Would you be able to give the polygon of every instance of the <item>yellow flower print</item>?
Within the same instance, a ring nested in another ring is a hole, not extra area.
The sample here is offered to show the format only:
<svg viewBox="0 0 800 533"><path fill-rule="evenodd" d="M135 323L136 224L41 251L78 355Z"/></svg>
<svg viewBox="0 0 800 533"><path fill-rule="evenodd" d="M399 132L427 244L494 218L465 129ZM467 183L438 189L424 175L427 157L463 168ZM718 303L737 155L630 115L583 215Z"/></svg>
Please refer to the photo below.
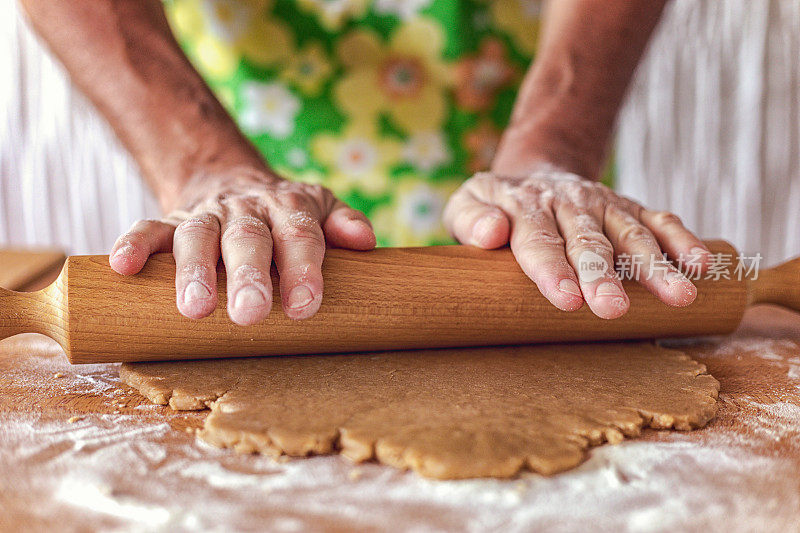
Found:
<svg viewBox="0 0 800 533"><path fill-rule="evenodd" d="M206 23L208 32L222 42L229 43L235 43L241 40L246 33L250 22L250 18L256 14L254 2L244 2L237 0L200 0L200 13Z"/></svg>
<svg viewBox="0 0 800 533"><path fill-rule="evenodd" d="M328 186L339 195L354 189L360 190L367 194L376 195L385 192L388 184L390 168L398 161L400 154L400 144L395 141L377 136L373 127L364 123L355 123L348 126L340 136L328 135L319 135L312 143L311 150L316 159L328 167Z"/></svg>
<svg viewBox="0 0 800 533"><path fill-rule="evenodd" d="M224 81L230 78L234 74L239 63L240 57L233 48L224 44L208 35L204 35L197 38L194 47L189 54L200 73L207 79Z"/></svg>
<svg viewBox="0 0 800 533"><path fill-rule="evenodd" d="M408 175L395 188L392 203L378 208L372 213L371 220L376 232L390 241L392 246L420 246L429 244L433 241L442 241L450 238L442 222L442 212L451 194L457 189L462 181L454 179L444 182L429 182L415 175Z"/></svg>
<svg viewBox="0 0 800 533"><path fill-rule="evenodd" d="M332 67L323 47L318 42L308 45L302 50L291 58L288 66L281 74L284 80L293 84L309 96L318 96L325 82L332 72Z"/></svg>
<svg viewBox="0 0 800 533"><path fill-rule="evenodd" d="M256 15L252 17L249 29L240 43L241 50L244 56L253 63L260 66L270 66L280 62L291 56L295 53L291 32L283 23L259 11Z"/></svg>
<svg viewBox="0 0 800 533"><path fill-rule="evenodd" d="M445 89L450 83L450 71L440 58L444 40L441 27L424 19L418 18L399 27L385 46L374 33L358 30L343 38L337 46L337 53L345 69L344 76L334 89L334 97L338 105L348 114L358 120L374 121L377 115L385 112L395 125L407 132L439 129L445 117L446 106Z"/></svg>
<svg viewBox="0 0 800 533"><path fill-rule="evenodd" d="M409 137L403 148L403 160L409 164L424 172L430 172L451 161L452 157L445 137L442 132L420 132Z"/></svg>
<svg viewBox="0 0 800 533"><path fill-rule="evenodd" d="M541 12L543 0L494 0L491 4L491 12L497 26L502 30L509 34L520 52L531 55L535 52L539 34Z"/></svg>
<svg viewBox="0 0 800 533"><path fill-rule="evenodd" d="M198 69L211 80L224 80L232 76L243 56L259 65L266 66L281 61L293 53L291 35L284 25L266 14L271 6L271 0L175 0L168 9L171 22L179 40L185 40L194 44L189 52Z"/></svg>
<svg viewBox="0 0 800 533"><path fill-rule="evenodd" d="M369 1L367 0L298 0L298 5L307 11L315 13L321 25L328 30L333 31L340 29L344 24L350 20L361 18L365 14Z"/></svg>

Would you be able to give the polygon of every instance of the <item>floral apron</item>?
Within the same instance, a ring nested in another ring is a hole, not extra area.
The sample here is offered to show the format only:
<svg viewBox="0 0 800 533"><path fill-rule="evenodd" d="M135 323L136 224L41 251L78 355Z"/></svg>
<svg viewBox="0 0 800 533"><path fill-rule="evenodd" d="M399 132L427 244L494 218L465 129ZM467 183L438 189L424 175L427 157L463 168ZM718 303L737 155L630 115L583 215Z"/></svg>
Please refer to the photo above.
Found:
<svg viewBox="0 0 800 533"><path fill-rule="evenodd" d="M365 213L373 222L380 245L405 246L438 244L451 242L439 219L448 197L470 174L488 167L510 113L519 84L533 56L538 33L540 1L525 0L166 0L167 13L180 44L240 126L269 162L284 178L326 185L344 201Z"/></svg>

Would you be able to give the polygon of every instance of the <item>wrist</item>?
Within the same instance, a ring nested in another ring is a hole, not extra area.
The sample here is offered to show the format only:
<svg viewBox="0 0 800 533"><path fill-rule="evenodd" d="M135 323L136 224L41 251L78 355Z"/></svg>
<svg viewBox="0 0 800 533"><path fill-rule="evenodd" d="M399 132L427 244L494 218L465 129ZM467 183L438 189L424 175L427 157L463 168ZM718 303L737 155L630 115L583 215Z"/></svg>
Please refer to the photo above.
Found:
<svg viewBox="0 0 800 533"><path fill-rule="evenodd" d="M192 166L192 171L181 175L181 179L167 180L159 187L157 196L164 213L178 209L185 210L193 207L210 197L218 197L229 193L242 192L255 188L262 188L282 179L262 161L235 161L228 159L224 161L214 161L203 164L196 164Z"/></svg>
<svg viewBox="0 0 800 533"><path fill-rule="evenodd" d="M148 154L136 158L143 163L143 168L162 208L166 212L185 204L187 196L191 196L191 189L199 187L203 189L243 177L269 177L277 179L259 152L237 130L228 135L221 131L205 134L196 134L190 137L184 137L178 146L164 146L148 151ZM145 164L149 158L153 165Z"/></svg>
<svg viewBox="0 0 800 533"><path fill-rule="evenodd" d="M492 164L492 172L508 175L527 175L544 165L554 167L595 181L600 179L606 158L606 142L587 136L581 137L557 124L538 124L533 121L529 123L519 123L510 125L504 133Z"/></svg>
<svg viewBox="0 0 800 533"><path fill-rule="evenodd" d="M249 169L263 173L269 171L264 158L240 130L235 122L201 79L185 75L181 86L173 87L176 81L170 78L161 80L170 90L159 87L147 87L137 106L126 113L125 141L164 210L170 210L184 193L187 185L207 176L228 175L231 169Z"/></svg>
<svg viewBox="0 0 800 533"><path fill-rule="evenodd" d="M492 163L492 170L501 174L516 175L526 175L545 164L579 175L591 180L600 180L607 156L608 141L607 136L598 132L593 132L570 123L569 118L558 112L558 108L550 109L543 105L529 113L515 113L515 118L505 130Z"/></svg>
<svg viewBox="0 0 800 533"><path fill-rule="evenodd" d="M493 165L493 170L500 172L525 172L530 168L545 162L593 180L600 178L605 162L615 119L614 105L597 96L590 83L575 76L580 66L573 57L559 55L560 61L536 62L521 86L509 124L502 137Z"/></svg>

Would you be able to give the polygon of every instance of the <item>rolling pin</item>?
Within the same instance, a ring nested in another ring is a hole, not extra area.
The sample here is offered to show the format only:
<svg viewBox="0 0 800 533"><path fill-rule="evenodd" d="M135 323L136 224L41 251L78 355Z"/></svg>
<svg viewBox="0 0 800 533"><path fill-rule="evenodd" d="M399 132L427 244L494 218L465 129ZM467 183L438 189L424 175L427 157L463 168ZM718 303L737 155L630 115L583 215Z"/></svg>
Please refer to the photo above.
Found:
<svg viewBox="0 0 800 533"><path fill-rule="evenodd" d="M698 297L689 307L677 308L661 303L636 281L622 281L631 301L630 310L621 318L606 321L593 315L586 305L574 312L562 312L550 304L521 270L508 249L487 251L463 245L419 248L387 248L366 252L329 249L323 267L325 290L321 308L313 318L293 322L282 311L279 292L275 291L272 313L260 324L244 327L233 324L227 316L224 270L218 269L219 303L213 314L198 321L184 317L175 309L174 264L171 254L154 254L139 275L124 277L110 270L107 256L75 256L67 259L59 278L47 288L29 293L0 290L0 339L22 332L43 333L60 343L71 363L85 363L187 359L494 345L572 341L589 341L729 334L737 327L748 305L766 301L799 310L800 259L764 271L754 280L737 279L732 265L720 279L697 279ZM712 253L730 254L736 263L736 250L724 241L707 242ZM278 285L273 267L273 287Z"/></svg>

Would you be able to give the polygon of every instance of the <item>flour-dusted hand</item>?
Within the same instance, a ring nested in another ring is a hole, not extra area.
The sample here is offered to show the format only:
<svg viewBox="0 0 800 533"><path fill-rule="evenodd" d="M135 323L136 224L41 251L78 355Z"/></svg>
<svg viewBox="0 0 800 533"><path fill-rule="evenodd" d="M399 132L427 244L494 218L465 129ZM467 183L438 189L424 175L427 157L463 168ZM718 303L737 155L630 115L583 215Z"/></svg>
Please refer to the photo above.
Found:
<svg viewBox="0 0 800 533"><path fill-rule="evenodd" d="M464 183L451 198L444 212L445 223L453 236L461 242L489 249L509 244L521 268L537 285L544 296L559 309L570 311L580 308L584 300L598 317L611 319L623 315L629 307L629 301L614 267L616 254L626 254L638 268L638 279L658 298L669 305L682 306L690 304L696 298L696 287L678 269L665 263L664 251L668 258L691 261L703 269L709 253L703 242L684 227L678 217L671 213L651 211L626 198L618 196L606 186L548 166L543 166L526 177L507 177L491 173L479 173Z"/></svg>
<svg viewBox="0 0 800 533"><path fill-rule="evenodd" d="M210 314L217 305L216 266L221 254L227 277L228 314L236 324L247 325L259 322L269 314L272 305L271 264L274 258L278 271L283 309L289 318L302 319L312 316L319 308L322 299L323 283L321 269L327 241L334 246L367 251L375 246L375 237L369 222L363 214L347 206L324 187L287 181L263 172L241 170L218 176L199 178L188 184L179 204L185 206L160 220L141 220L117 240L111 252L110 266L120 274L131 275L140 271L151 253L172 251L175 257L177 307L182 314L191 318L201 318Z"/></svg>
<svg viewBox="0 0 800 533"><path fill-rule="evenodd" d="M371 249L376 239L367 218L339 201L326 188L280 180L189 61L173 35L161 0L80 3L67 0L22 0L31 22L65 65L74 83L94 102L130 152L166 216L160 220L139 220L111 249L110 266L123 276L138 273L152 253L173 251L176 263L177 308L187 317L200 318L209 315L217 305L216 268L220 255L226 265L228 312L233 321L244 326L258 322L268 315L272 304L270 268L273 258L277 265L283 309L290 318L301 319L312 316L320 307L323 286L321 267L326 244L355 249ZM67 19L70 31L62 31Z"/></svg>

